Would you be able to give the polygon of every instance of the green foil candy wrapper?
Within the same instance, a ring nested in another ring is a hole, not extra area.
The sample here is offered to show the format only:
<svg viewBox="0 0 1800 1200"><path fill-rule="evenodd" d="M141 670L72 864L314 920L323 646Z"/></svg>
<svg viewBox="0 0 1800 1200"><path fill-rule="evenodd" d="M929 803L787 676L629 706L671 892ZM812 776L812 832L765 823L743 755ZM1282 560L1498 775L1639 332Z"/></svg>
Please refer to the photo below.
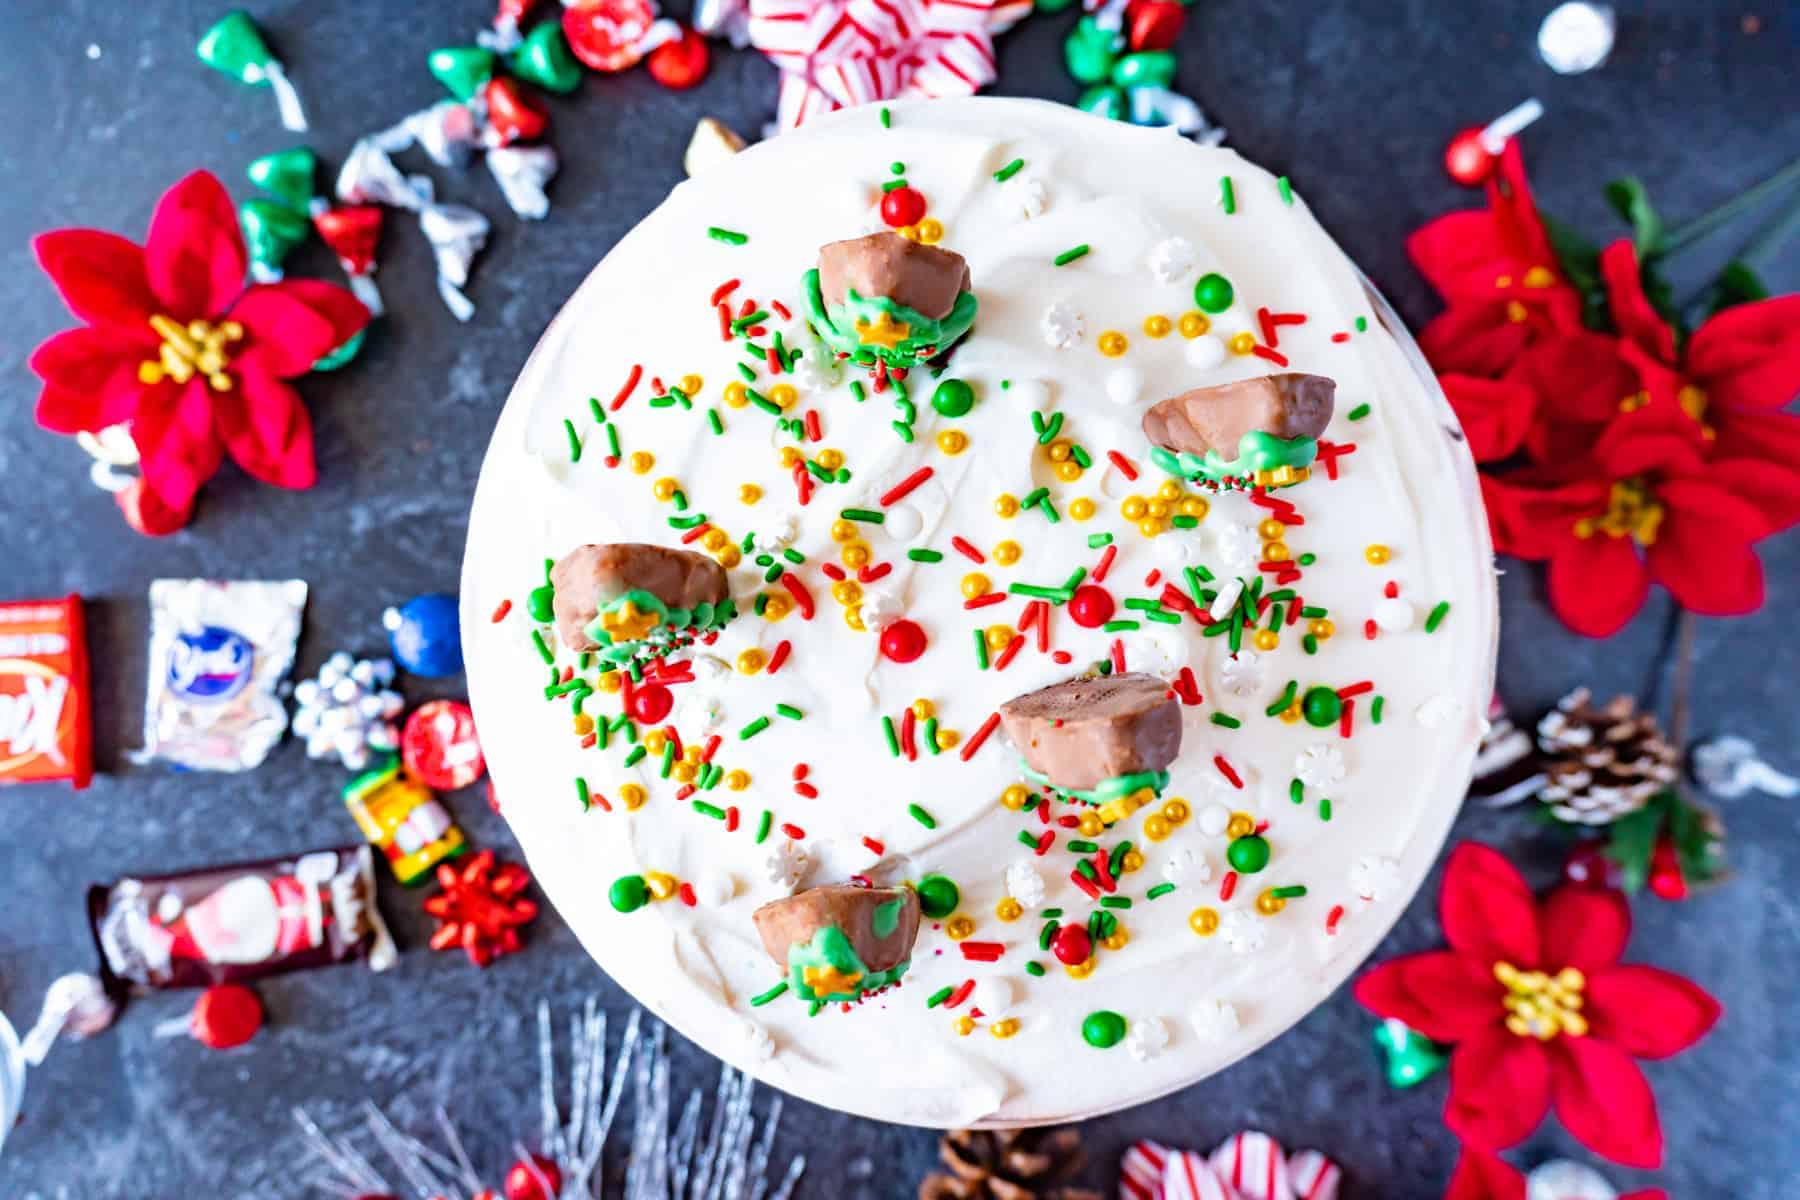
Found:
<svg viewBox="0 0 1800 1200"><path fill-rule="evenodd" d="M307 122L298 95L279 60L273 55L251 17L242 10L232 10L205 31L196 46L196 55L204 64L245 84L253 86L269 86L275 93L283 127L295 132L306 132Z"/></svg>
<svg viewBox="0 0 1800 1200"><path fill-rule="evenodd" d="M262 156L252 161L246 168L246 174L252 183L270 192L297 211L305 212L315 194L316 155L309 147L301 145Z"/></svg>
<svg viewBox="0 0 1800 1200"><path fill-rule="evenodd" d="M304 215L276 201L258 198L245 201L238 212L251 259L251 274L258 282L271 282L282 277L282 264L289 253L306 239L310 226Z"/></svg>

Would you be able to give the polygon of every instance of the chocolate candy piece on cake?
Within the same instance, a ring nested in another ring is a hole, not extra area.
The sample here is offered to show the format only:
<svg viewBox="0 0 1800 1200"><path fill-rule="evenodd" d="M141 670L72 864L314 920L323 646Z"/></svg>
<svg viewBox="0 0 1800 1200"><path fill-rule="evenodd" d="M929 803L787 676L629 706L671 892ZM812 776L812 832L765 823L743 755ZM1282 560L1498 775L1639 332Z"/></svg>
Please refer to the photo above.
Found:
<svg viewBox="0 0 1800 1200"><path fill-rule="evenodd" d="M810 1002L850 1001L897 981L907 969L919 926L920 904L917 892L907 887L869 888L846 883L810 888L758 908L752 916L767 953L788 971L788 984L799 997Z"/></svg>
<svg viewBox="0 0 1800 1200"><path fill-rule="evenodd" d="M1091 803L1104 805L1147 788L1157 793L1168 783L1167 767L1178 757L1181 740L1181 707L1162 678L1144 672L1101 676L1082 676L1016 697L1000 706L1002 724L1023 758L1027 774L1033 781Z"/></svg>
<svg viewBox="0 0 1800 1200"><path fill-rule="evenodd" d="M1327 377L1302 373L1282 373L1187 391L1154 404L1143 416L1142 428L1153 445L1152 458L1162 468L1179 477L1234 486L1282 487L1305 481L1317 452L1317 438L1324 432L1333 412L1335 382Z"/></svg>
<svg viewBox="0 0 1800 1200"><path fill-rule="evenodd" d="M562 557L550 571L555 623L563 642L577 652L628 646L654 637L667 640L685 629L704 630L721 627L735 614L725 570L711 558L695 552L641 543L583 544Z"/></svg>
<svg viewBox="0 0 1800 1200"><path fill-rule="evenodd" d="M955 252L915 242L889 231L823 245L816 270L808 271L803 282L809 319L817 335L832 349L865 365L879 360L891 367L905 368L943 352L971 328L977 307L967 263Z"/></svg>

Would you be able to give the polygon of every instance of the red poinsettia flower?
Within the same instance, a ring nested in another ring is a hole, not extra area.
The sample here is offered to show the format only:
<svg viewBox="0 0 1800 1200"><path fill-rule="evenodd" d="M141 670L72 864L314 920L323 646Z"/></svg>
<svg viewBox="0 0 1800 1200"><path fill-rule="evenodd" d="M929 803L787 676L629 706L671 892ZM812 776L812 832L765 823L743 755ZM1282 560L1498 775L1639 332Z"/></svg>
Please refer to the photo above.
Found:
<svg viewBox="0 0 1800 1200"><path fill-rule="evenodd" d="M1527 1200L1527 1185L1525 1176L1493 1154L1465 1146L1443 1200ZM1667 1200L1667 1193L1658 1187L1621 1195L1618 1200Z"/></svg>
<svg viewBox="0 0 1800 1200"><path fill-rule="evenodd" d="M1364 1006L1384 1017L1396 1018L1436 1041L1454 1043L1445 1123L1464 1143L1478 1150L1499 1151L1531 1134L1553 1103L1568 1132L1598 1154L1627 1165L1652 1168L1662 1161L1662 1136L1653 1095L1634 1058L1665 1058L1690 1046L1708 1031L1721 1014L1717 1001L1691 982L1658 968L1618 963L1631 928L1628 905L1619 892L1564 885L1539 904L1510 862L1489 847L1465 842L1450 854L1441 891L1440 918L1450 950L1405 956L1382 964L1358 980L1354 994Z"/></svg>
<svg viewBox="0 0 1800 1200"><path fill-rule="evenodd" d="M127 423L140 455L143 484L122 495L122 502L149 532L170 532L186 521L196 490L216 471L225 452L254 477L278 486L304 489L316 480L310 419L297 393L283 381L304 374L322 356L354 337L367 323L368 311L344 288L316 281L295 280L245 287L247 256L230 198L214 176L196 171L171 188L158 204L143 248L105 231L70 229L47 232L33 242L39 262L83 327L59 333L39 346L29 362L44 384L35 415L44 428L67 435Z"/></svg>
<svg viewBox="0 0 1800 1200"><path fill-rule="evenodd" d="M1409 237L1407 248L1415 264L1445 301L1448 309L1428 324L1419 336L1420 345L1438 372L1490 379L1502 376L1525 348L1545 339L1554 339L1581 330L1581 296L1561 275L1551 242L1533 202L1517 139L1508 142L1487 185L1489 206L1486 210L1451 213L1428 224Z"/></svg>
<svg viewBox="0 0 1800 1200"><path fill-rule="evenodd" d="M1610 636L1641 608L1652 582L1662 584L1686 610L1709 615L1736 615L1756 610L1764 599L1763 575L1753 544L1800 521L1800 455L1792 454L1793 443L1760 444L1732 433L1705 453L1689 418L1671 405L1613 423L1590 455L1570 464L1482 476L1481 485L1497 549L1520 558L1548 562L1549 604L1569 628L1592 637ZM1766 413L1762 421L1792 424L1794 419Z"/></svg>

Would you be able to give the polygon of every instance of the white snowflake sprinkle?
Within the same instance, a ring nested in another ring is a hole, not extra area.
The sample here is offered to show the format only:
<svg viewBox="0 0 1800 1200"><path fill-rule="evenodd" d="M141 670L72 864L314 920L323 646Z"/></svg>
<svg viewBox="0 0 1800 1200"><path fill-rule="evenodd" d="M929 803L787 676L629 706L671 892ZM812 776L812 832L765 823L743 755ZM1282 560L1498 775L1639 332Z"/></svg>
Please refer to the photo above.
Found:
<svg viewBox="0 0 1800 1200"><path fill-rule="evenodd" d="M1196 255L1194 246L1182 237L1172 236L1157 243L1149 252L1148 265L1153 276L1159 281L1165 283L1179 282L1195 269Z"/></svg>
<svg viewBox="0 0 1800 1200"><path fill-rule="evenodd" d="M1364 856L1352 864L1349 873L1349 885L1358 898L1369 903L1377 903L1397 895L1403 882L1399 864L1393 859L1382 856Z"/></svg>
<svg viewBox="0 0 1800 1200"><path fill-rule="evenodd" d="M1242 649L1235 655L1228 658L1221 664L1220 673L1223 685L1227 691L1236 696L1245 697L1253 695L1262 687L1266 674L1266 664L1254 650Z"/></svg>
<svg viewBox="0 0 1800 1200"><path fill-rule="evenodd" d="M1190 1011L1189 1019L1197 1037L1204 1042L1216 1043L1225 1040L1240 1029L1240 1020L1235 1006L1228 1001L1215 997L1202 998Z"/></svg>
<svg viewBox="0 0 1800 1200"><path fill-rule="evenodd" d="M1225 942L1234 953L1246 956L1260 951L1267 943L1269 937L1264 919L1244 910L1236 910L1225 915L1218 929Z"/></svg>
<svg viewBox="0 0 1800 1200"><path fill-rule="evenodd" d="M1008 866L1005 875L1005 886L1008 894L1027 910L1043 906L1046 894L1044 882L1041 875L1031 861L1019 860Z"/></svg>
<svg viewBox="0 0 1800 1200"><path fill-rule="evenodd" d="M835 354L828 350L815 337L803 343L801 356L796 360L791 371L794 385L803 392L814 393L822 392L835 388L843 379L843 368Z"/></svg>
<svg viewBox="0 0 1800 1200"><path fill-rule="evenodd" d="M792 840L784 838L781 842L774 844L765 855L762 865L767 882L776 887L791 892L796 888L808 865L809 860L806 849Z"/></svg>
<svg viewBox="0 0 1800 1200"><path fill-rule="evenodd" d="M1346 774L1346 766L1343 754L1336 746L1328 742L1316 742L1304 748L1297 754L1294 768L1295 774L1305 786L1320 790L1329 789L1342 782Z"/></svg>
<svg viewBox="0 0 1800 1200"><path fill-rule="evenodd" d="M1058 302L1046 309L1041 320L1041 326L1045 342L1054 349L1070 349L1078 343L1085 334L1085 319L1080 311L1065 303Z"/></svg>
<svg viewBox="0 0 1800 1200"><path fill-rule="evenodd" d="M1022 220L1029 220L1043 214L1048 204L1048 190L1042 180L1032 175L1020 175L1009 181L1003 188L1003 199Z"/></svg>
<svg viewBox="0 0 1800 1200"><path fill-rule="evenodd" d="M1179 847L1172 850L1163 862L1162 872L1165 880L1178 887L1197 886L1203 885L1212 879L1212 868L1203 854L1190 847Z"/></svg>
<svg viewBox="0 0 1800 1200"><path fill-rule="evenodd" d="M1253 528L1242 524L1231 522L1220 522L1213 530L1214 544L1221 563L1229 571L1236 573L1256 570L1262 551L1262 542Z"/></svg>
<svg viewBox="0 0 1800 1200"><path fill-rule="evenodd" d="M1170 1033L1164 1022L1158 1018L1150 1017L1131 1021L1124 1045L1135 1062L1144 1063L1157 1056L1169 1045Z"/></svg>
<svg viewBox="0 0 1800 1200"><path fill-rule="evenodd" d="M747 1018L743 1020L742 1032L749 1055L753 1061L768 1062L776 1052L773 1038L766 1028L756 1021Z"/></svg>
<svg viewBox="0 0 1800 1200"><path fill-rule="evenodd" d="M1461 714L1463 706L1457 698L1446 693L1438 693L1420 704L1414 716L1420 725L1429 729L1440 729L1455 721Z"/></svg>

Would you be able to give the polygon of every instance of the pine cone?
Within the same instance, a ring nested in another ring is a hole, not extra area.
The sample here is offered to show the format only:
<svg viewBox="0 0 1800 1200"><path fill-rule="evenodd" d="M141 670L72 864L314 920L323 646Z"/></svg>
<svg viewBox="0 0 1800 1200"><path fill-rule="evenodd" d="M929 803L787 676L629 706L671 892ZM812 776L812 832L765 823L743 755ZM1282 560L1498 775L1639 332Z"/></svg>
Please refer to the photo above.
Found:
<svg viewBox="0 0 1800 1200"><path fill-rule="evenodd" d="M1606 825L1645 807L1656 795L1674 784L1679 775L1679 754L1664 736L1654 713L1639 712L1630 696L1618 696L1603 707L1594 707L1589 690L1578 687L1541 720L1536 731L1547 777L1538 797L1559 821L1588 826Z"/></svg>
<svg viewBox="0 0 1800 1200"><path fill-rule="evenodd" d="M950 1173L934 1172L921 1181L917 1200L1103 1200L1099 1191L1063 1186L1063 1181L1080 1170L1085 1161L1079 1131L1072 1127L1055 1129L987 1130L954 1130L942 1136L938 1154Z"/></svg>

